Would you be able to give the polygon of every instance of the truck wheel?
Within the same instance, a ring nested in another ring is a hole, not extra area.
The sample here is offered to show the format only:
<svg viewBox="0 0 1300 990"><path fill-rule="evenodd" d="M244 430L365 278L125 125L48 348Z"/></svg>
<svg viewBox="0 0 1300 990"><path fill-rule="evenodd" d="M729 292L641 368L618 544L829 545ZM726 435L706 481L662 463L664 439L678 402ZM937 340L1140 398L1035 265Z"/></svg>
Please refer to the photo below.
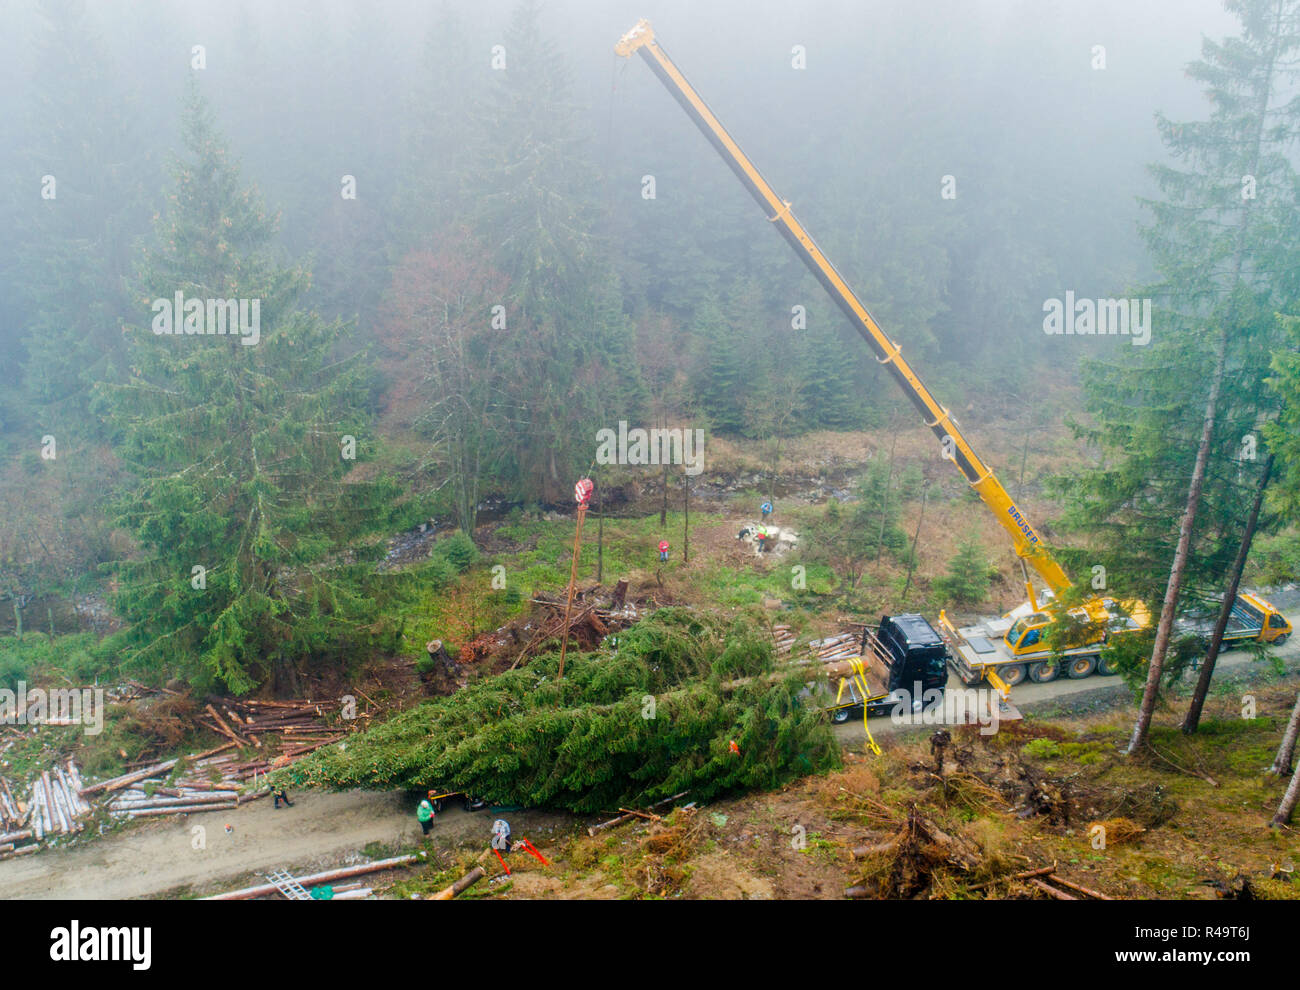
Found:
<svg viewBox="0 0 1300 990"><path fill-rule="evenodd" d="M1097 667L1098 663L1098 656L1087 656L1075 658L1068 667L1068 677L1072 679L1080 679L1085 678L1093 674Z"/></svg>
<svg viewBox="0 0 1300 990"><path fill-rule="evenodd" d="M1102 676L1113 676L1119 673L1118 668L1114 666L1113 662L1104 657L1100 657L1098 662L1097 673Z"/></svg>
<svg viewBox="0 0 1300 990"><path fill-rule="evenodd" d="M1272 646L1280 646L1287 642L1290 637L1291 633L1284 633L1276 637L1272 642Z"/></svg>
<svg viewBox="0 0 1300 990"><path fill-rule="evenodd" d="M847 708L837 708L832 713L832 722L836 724L843 724L849 721L850 713Z"/></svg>
<svg viewBox="0 0 1300 990"><path fill-rule="evenodd" d="M1059 676L1061 665L1055 661L1043 661L1030 665L1028 675L1031 681L1038 683L1047 683L1055 680Z"/></svg>
<svg viewBox="0 0 1300 990"><path fill-rule="evenodd" d="M995 668L998 675L1008 686L1014 686L1020 683L1025 679L1026 673L1025 665L1021 664L1013 664L1002 667Z"/></svg>

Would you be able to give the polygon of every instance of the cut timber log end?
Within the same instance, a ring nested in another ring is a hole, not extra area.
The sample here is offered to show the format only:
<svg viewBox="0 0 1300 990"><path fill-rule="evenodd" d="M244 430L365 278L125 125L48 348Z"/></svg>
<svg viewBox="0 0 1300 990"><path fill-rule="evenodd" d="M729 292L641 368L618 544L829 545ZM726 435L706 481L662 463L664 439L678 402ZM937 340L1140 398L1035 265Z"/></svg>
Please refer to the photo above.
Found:
<svg viewBox="0 0 1300 990"><path fill-rule="evenodd" d="M451 900L485 876L485 870L480 865L475 868L455 882L432 896L430 900Z"/></svg>

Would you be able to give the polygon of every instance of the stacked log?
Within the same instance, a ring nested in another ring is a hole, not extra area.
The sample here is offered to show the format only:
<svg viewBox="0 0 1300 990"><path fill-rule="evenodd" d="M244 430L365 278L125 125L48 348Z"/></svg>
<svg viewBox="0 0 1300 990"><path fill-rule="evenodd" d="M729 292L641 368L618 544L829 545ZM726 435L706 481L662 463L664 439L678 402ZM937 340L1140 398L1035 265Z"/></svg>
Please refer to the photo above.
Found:
<svg viewBox="0 0 1300 990"><path fill-rule="evenodd" d="M239 806L236 793L228 791L202 791L182 787L174 789L178 796L163 795L157 789L151 795L142 789L133 789L120 792L108 806L111 814L115 817L131 819L161 815L226 809Z"/></svg>
<svg viewBox="0 0 1300 990"><path fill-rule="evenodd" d="M26 803L19 799L8 781L0 777L0 859L34 852L42 840L58 835L72 835L84 829L85 820L92 812L91 805L80 796L80 773L70 758L64 766L59 764L35 777L28 786ZM32 842L31 846L19 846L25 842Z"/></svg>
<svg viewBox="0 0 1300 990"><path fill-rule="evenodd" d="M43 771L32 783L29 789L29 801L32 830L36 839L40 840L49 835L67 835L76 833L84 828L83 818L90 815L92 808L80 795L77 789L70 781L68 772L56 764L53 771ZM68 764L73 770L72 776L77 777L71 759Z"/></svg>
<svg viewBox="0 0 1300 990"><path fill-rule="evenodd" d="M859 655L859 642L857 634L853 632L845 632L834 636L818 640L814 640L809 643L809 653L815 662L823 664L833 663L854 658Z"/></svg>
<svg viewBox="0 0 1300 990"><path fill-rule="evenodd" d="M268 757L249 760L232 751L234 742L192 761L164 787L144 788L147 779L169 773L178 761L172 761L126 775L118 780L128 782L121 788L110 781L95 786L117 791L106 806L114 817L128 819L231 809L267 795L266 791L246 793L246 787L272 771L291 764L306 753L338 740L342 735L332 735L327 738L283 750L277 758ZM148 773L148 777L139 777L140 772Z"/></svg>
<svg viewBox="0 0 1300 990"><path fill-rule="evenodd" d="M27 813L27 808L13 793L9 783L5 778L0 777L0 833L9 832L20 827L26 821Z"/></svg>
<svg viewBox="0 0 1300 990"><path fill-rule="evenodd" d="M789 625L778 625L771 627L777 655L782 656L789 654L795 645L796 638Z"/></svg>
<svg viewBox="0 0 1300 990"><path fill-rule="evenodd" d="M180 772L175 772L180 760L173 759L134 769L128 773L81 789L81 795L100 793L113 795L105 804L112 816L127 819L235 808L266 793L243 794L247 784L320 748L343 739L347 732L355 730L367 713L334 725L325 719L337 709L337 703L212 698L205 705L206 718L200 716L199 723L228 740L225 744L187 758ZM277 753L249 759L232 751L237 747L244 750L273 750ZM146 782L171 775L167 786L146 787Z"/></svg>
<svg viewBox="0 0 1300 990"><path fill-rule="evenodd" d="M209 718L198 718L199 723L242 747L260 749L267 735L279 736L282 743L335 742L343 733L356 729L361 721L369 718L369 713L363 712L339 725L328 724L325 720L327 715L337 711L339 705L309 701L268 701L251 699L231 700L214 699L206 705L205 711Z"/></svg>
<svg viewBox="0 0 1300 990"><path fill-rule="evenodd" d="M811 640L803 651L794 650L796 639L788 626L773 626L773 636L778 656L790 657L789 663L795 666L829 665L857 658L860 652L860 634L853 631L846 631L826 638Z"/></svg>
<svg viewBox="0 0 1300 990"><path fill-rule="evenodd" d="M93 810L88 798L104 797L103 805L113 818L129 819L230 809L267 795L265 791L244 794L248 783L315 750L338 741L368 716L363 713L334 727L325 719L338 705L307 701L211 700L206 706L207 718L198 721L229 741L215 748L186 757L139 765L116 777L86 785L72 759L41 774L29 783L24 803L7 780L0 778L0 859L35 851L43 839L80 832ZM238 747L255 751L263 749L269 736L277 753L251 760L231 751ZM129 688L134 697L151 690L130 681ZM18 843L33 840L29 848Z"/></svg>

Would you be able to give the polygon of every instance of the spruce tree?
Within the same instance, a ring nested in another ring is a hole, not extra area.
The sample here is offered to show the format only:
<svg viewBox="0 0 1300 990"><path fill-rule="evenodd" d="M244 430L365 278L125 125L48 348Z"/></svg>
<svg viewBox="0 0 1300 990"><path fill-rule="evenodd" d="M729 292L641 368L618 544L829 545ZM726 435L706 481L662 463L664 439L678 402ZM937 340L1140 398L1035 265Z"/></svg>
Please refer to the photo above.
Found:
<svg viewBox="0 0 1300 990"><path fill-rule="evenodd" d="M1294 110L1285 99L1300 41L1300 4L1295 0L1237 0L1227 5L1242 22L1242 33L1219 44L1208 39L1188 75L1204 84L1212 109L1208 120L1181 124L1158 115L1160 134L1175 161L1152 167L1163 198L1147 203L1153 217L1145 232L1160 278L1134 295L1153 297L1155 315L1149 347L1121 346L1125 353L1089 363L1085 371L1086 399L1093 421L1077 431L1100 448L1103 463L1070 479L1071 521L1097 535L1112 586L1162 604L1142 702L1128 751L1145 745L1177 613L1188 594L1207 596L1220 586L1240 538L1260 462L1243 459L1243 438L1273 413L1274 401L1262 386L1279 310L1293 288L1284 273L1300 226L1295 175L1286 155L1295 130Z"/></svg>
<svg viewBox="0 0 1300 990"><path fill-rule="evenodd" d="M100 386L97 402L118 434L117 450L138 480L119 505L120 522L134 534L140 552L120 565L118 607L128 622L129 661L244 692L273 674L292 687L299 662L314 655L339 653L365 639L368 604L345 571L327 566L327 558L365 522L354 517L358 501L344 483L352 437L360 454L365 450L358 362L338 359L334 352L346 328L293 308L296 295L308 284L305 270L278 266L268 255L277 220L266 212L255 190L243 184L205 101L192 84L184 118L184 154L172 165L171 189L137 273L135 291L142 322L126 330L130 379ZM190 306L175 314L177 334L160 334L162 313L179 291L185 300L237 299L260 312L260 336L192 334Z"/></svg>
<svg viewBox="0 0 1300 990"><path fill-rule="evenodd" d="M1263 431L1270 451L1276 456L1278 477L1271 490L1270 505L1294 525L1300 525L1300 317L1283 318L1285 338L1272 356L1270 386L1283 404L1278 420L1265 426Z"/></svg>

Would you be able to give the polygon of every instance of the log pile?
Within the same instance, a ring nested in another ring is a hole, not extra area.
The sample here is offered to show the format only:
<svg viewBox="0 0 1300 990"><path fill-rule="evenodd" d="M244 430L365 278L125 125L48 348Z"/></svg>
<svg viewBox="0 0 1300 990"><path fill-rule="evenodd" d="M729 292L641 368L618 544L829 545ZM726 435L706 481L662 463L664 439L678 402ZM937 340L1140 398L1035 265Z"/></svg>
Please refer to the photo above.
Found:
<svg viewBox="0 0 1300 990"><path fill-rule="evenodd" d="M91 805L80 795L81 777L75 763L70 758L65 765L57 764L35 777L28 787L26 801L21 800L8 780L0 777L0 859L36 852L42 840L58 835L72 835L85 828L85 820L92 812Z"/></svg>
<svg viewBox="0 0 1300 990"><path fill-rule="evenodd" d="M80 778L73 762L69 759L67 772L56 764L53 772L45 771L33 781L30 790L30 824L37 840L56 833L63 835L73 834L85 828L81 819L90 815L92 808L80 795Z"/></svg>
<svg viewBox="0 0 1300 990"><path fill-rule="evenodd" d="M101 806L116 820L231 809L266 795L266 790L245 794L249 783L322 747L338 741L370 715L366 712L335 724L326 717L337 710L337 705L309 701L209 700L199 723L229 740L218 747L188 757L134 765L127 773L86 786L72 758L42 773L28 784L25 801L9 781L0 776L0 859L36 852L44 839L81 832L93 811L91 800L102 797ZM178 695L167 688L151 688L133 681L108 691L115 701L129 701L152 694ZM251 759L233 751L238 747L263 754Z"/></svg>
<svg viewBox="0 0 1300 990"><path fill-rule="evenodd" d="M369 713L357 713L357 717L336 725L326 721L328 715L337 713L337 703L329 704L307 700L297 701L270 701L250 699L232 700L211 699L204 708L207 718L199 717L198 722L221 736L245 748L261 749L268 736L275 737L280 742L280 755L292 757L341 739L346 732L356 729L361 721L369 718Z"/></svg>
<svg viewBox="0 0 1300 990"><path fill-rule="evenodd" d="M797 638L789 625L774 625L771 630L777 656L795 658L790 662L800 666L815 664L831 664L859 657L860 633L851 630L809 642L803 651L795 651Z"/></svg>
<svg viewBox="0 0 1300 990"><path fill-rule="evenodd" d="M247 786L274 770L287 766L316 749L341 739L343 735L332 733L320 739L287 732L296 722L290 719L282 723L281 740L286 746L278 756L247 759L233 751L238 744L234 741L190 758L182 772L162 786L146 786L150 780L171 775L179 761L172 760L150 766L95 785L81 793L105 792L114 794L105 805L113 817L130 819L231 809L266 796L267 790L246 793Z"/></svg>
<svg viewBox="0 0 1300 990"><path fill-rule="evenodd" d="M809 642L808 651L813 661L824 665L854 658L859 655L859 636L853 632L844 632L834 636Z"/></svg>
<svg viewBox="0 0 1300 990"><path fill-rule="evenodd" d="M26 806L18 800L8 782L5 778L0 777L0 833L8 832L18 828L26 821Z"/></svg>
<svg viewBox="0 0 1300 990"><path fill-rule="evenodd" d="M772 630L777 656L787 656L792 650L797 640L789 625L775 625Z"/></svg>

